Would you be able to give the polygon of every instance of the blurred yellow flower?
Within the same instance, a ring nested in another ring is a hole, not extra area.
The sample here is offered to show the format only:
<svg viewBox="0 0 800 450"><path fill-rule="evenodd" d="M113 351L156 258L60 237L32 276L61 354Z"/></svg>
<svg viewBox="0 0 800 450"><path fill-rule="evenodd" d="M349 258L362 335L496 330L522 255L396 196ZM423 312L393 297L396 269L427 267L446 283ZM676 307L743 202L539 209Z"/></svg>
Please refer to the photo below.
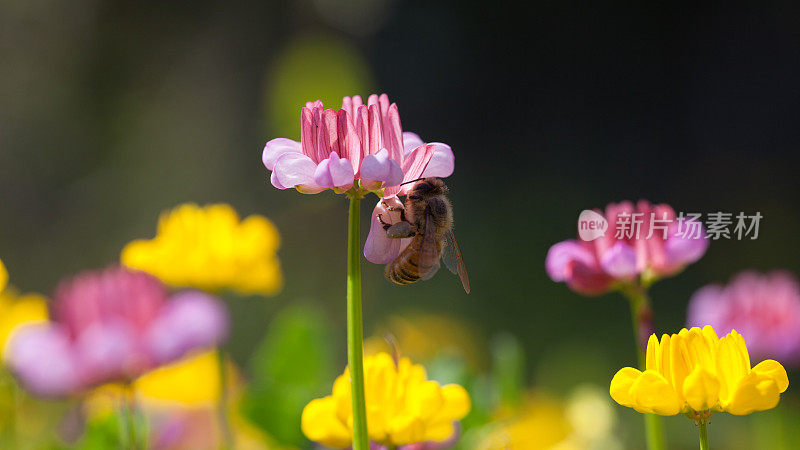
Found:
<svg viewBox="0 0 800 450"><path fill-rule="evenodd" d="M428 361L443 353L462 357L473 367L479 367L484 363L482 359L485 351L482 347L483 341L475 331L475 327L454 317L443 315L416 312L398 316L392 316L383 324L378 327L372 337L364 341L365 353L369 355L384 352L391 353L396 350L413 360L423 362ZM386 338L387 334L393 336L396 342L388 343ZM397 348L392 347L396 344Z"/></svg>
<svg viewBox="0 0 800 450"><path fill-rule="evenodd" d="M137 402L144 410L176 408L203 408L214 407L220 398L220 381L219 358L215 349L190 355L172 363L157 368L143 375L134 381L132 388ZM99 417L114 412L124 397L127 389L119 384L110 383L93 390L86 400L84 406L89 417Z"/></svg>
<svg viewBox="0 0 800 450"><path fill-rule="evenodd" d="M425 369L420 365L412 364L408 358L401 358L398 364L386 352L364 357L365 390L368 430L370 441L389 446L396 446L427 441L445 441L455 433L454 422L460 420L469 412L471 405L469 396L463 387L453 384L441 386L436 382L427 380ZM335 380L332 395L311 401L303 410L301 423L302 431L309 439L330 447L343 448L350 446L352 438L352 418L350 380L349 370L345 369L344 373Z"/></svg>
<svg viewBox="0 0 800 450"><path fill-rule="evenodd" d="M172 436L173 444L163 448L214 448L221 441L222 433L219 422L219 404L221 396L220 358L215 349L190 355L173 363L162 366L141 376L132 385L137 407L152 422L151 429L153 439L163 432L163 419L168 418L167 423L180 422L183 431L178 439ZM237 449L275 449L282 448L238 412L241 380L234 364L229 362L226 374L228 383L227 398L227 419ZM130 391L120 384L107 384L92 391L83 402L84 413L90 420L105 417L117 411Z"/></svg>
<svg viewBox="0 0 800 450"><path fill-rule="evenodd" d="M160 216L156 236L150 240L136 240L126 245L121 254L121 261L124 265L150 273L171 285L181 287L193 287L209 291L229 289L245 294L273 295L282 288L282 278L279 261L276 254L280 241L277 229L267 218L259 215L252 215L240 221L237 212L228 204L216 204L203 207L189 203L165 212Z"/></svg>
<svg viewBox="0 0 800 450"><path fill-rule="evenodd" d="M215 350L199 353L180 360L174 363L163 366L145 374L136 380L134 385L137 396L146 406L166 406L179 405L184 406L211 407L219 402L221 393L221 382L219 356ZM232 372L232 368L228 368L228 372Z"/></svg>
<svg viewBox="0 0 800 450"><path fill-rule="evenodd" d="M0 260L0 293L4 290L8 280L8 274L6 269L1 259Z"/></svg>
<svg viewBox="0 0 800 450"><path fill-rule="evenodd" d="M4 354L4 350L7 343L13 332L19 327L24 325L48 320L47 299L39 294L20 294L10 287L8 287L0 293L0 356Z"/></svg>
<svg viewBox="0 0 800 450"><path fill-rule="evenodd" d="M647 346L646 368L644 372L627 366L616 373L610 385L610 394L617 403L634 409L639 412L663 415L673 415L681 413L692 419L702 423L714 412L726 412L736 415L743 415L773 408L778 404L780 394L788 388L787 374L781 364L773 360L765 360L752 368L744 339L734 330L728 335L720 339L710 325L703 328L682 329L678 334L663 335L660 342L655 335L651 336Z"/></svg>
<svg viewBox="0 0 800 450"><path fill-rule="evenodd" d="M564 414L563 408L559 402L543 397L532 398L519 413L507 419L498 421L476 447L480 450L500 450L513 449L544 450L549 449L558 444L568 437L571 431L571 426Z"/></svg>
<svg viewBox="0 0 800 450"><path fill-rule="evenodd" d="M494 419L480 434L481 437L475 446L478 450L502 450L515 449L538 450L563 450L592 449L619 450L622 446L613 435L613 429L616 418L610 401L600 388L592 385L582 385L573 389L566 402L542 392L531 392L520 407L512 408L502 404Z"/></svg>

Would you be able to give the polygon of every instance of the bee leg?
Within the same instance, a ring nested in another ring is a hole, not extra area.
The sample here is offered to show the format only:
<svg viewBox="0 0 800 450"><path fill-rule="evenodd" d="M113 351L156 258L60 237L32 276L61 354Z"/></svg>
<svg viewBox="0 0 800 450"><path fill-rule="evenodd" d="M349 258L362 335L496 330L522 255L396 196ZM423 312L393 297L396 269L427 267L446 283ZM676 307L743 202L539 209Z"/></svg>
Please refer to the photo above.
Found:
<svg viewBox="0 0 800 450"><path fill-rule="evenodd" d="M409 222L405 221L401 221L384 228L386 229L387 237L392 238L406 238L413 237L415 233L413 225Z"/></svg>

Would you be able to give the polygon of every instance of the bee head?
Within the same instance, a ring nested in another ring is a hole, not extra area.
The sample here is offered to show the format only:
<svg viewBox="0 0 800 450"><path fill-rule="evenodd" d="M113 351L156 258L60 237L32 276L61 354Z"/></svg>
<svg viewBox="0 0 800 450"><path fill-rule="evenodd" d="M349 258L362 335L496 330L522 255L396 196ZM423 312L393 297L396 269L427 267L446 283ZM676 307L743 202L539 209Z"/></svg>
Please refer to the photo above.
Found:
<svg viewBox="0 0 800 450"><path fill-rule="evenodd" d="M444 195L447 193L447 187L441 179L433 177L427 177L429 178L424 178L416 182L408 194L410 198L427 198Z"/></svg>

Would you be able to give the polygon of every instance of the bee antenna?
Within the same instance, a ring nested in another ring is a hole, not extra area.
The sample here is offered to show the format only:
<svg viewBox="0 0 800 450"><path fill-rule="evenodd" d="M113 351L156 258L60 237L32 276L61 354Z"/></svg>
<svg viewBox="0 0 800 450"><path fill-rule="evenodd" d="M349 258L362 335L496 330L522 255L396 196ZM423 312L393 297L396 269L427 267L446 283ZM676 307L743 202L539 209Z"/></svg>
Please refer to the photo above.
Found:
<svg viewBox="0 0 800 450"><path fill-rule="evenodd" d="M412 180L405 182L401 183L400 186L407 184L412 183L425 179L425 177L421 177L414 180Z"/></svg>

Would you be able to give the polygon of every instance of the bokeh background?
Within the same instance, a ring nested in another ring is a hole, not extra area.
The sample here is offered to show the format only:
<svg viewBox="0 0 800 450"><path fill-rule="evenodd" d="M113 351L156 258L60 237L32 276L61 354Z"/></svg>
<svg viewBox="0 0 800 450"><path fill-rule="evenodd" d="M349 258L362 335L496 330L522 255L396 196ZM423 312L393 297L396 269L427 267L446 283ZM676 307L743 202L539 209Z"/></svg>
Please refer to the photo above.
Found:
<svg viewBox="0 0 800 450"><path fill-rule="evenodd" d="M581 381L605 387L617 368L634 364L628 306L622 297L583 298L547 278L543 261L549 245L574 236L578 212L624 199L670 203L677 211L763 214L759 239L714 241L705 257L677 277L658 283L652 291L657 331L673 333L684 325L686 303L693 292L708 282L724 282L743 268L800 270L800 178L797 174L800 139L800 7L790 1L747 7L647 3L623 6L566 2L511 3L340 0L211 2L1 0L0 5L0 254L20 289L49 293L63 275L116 262L125 242L153 235L158 212L182 202L228 202L244 214L266 214L281 231L285 287L277 298L228 299L235 325L229 348L236 362L245 367L279 312L298 304L317 312L331 338L330 358L336 374L344 366L346 199L329 192L312 196L273 189L259 157L265 141L277 136L299 139L299 105L315 98L336 105L344 95L386 92L400 107L404 129L453 146L457 171L449 178L458 237L471 278L472 294L464 294L455 276L443 272L430 281L405 288L384 281L381 267L364 262L364 315L367 335L385 329L393 321L431 314L456 321L471 333L470 358L486 366L499 336L513 337L524 351L526 385L564 396ZM715 418L710 434L717 445L742 446L759 414L747 419ZM635 449L640 441L639 416L619 406L619 435ZM667 419L672 443L694 448L695 430L681 417ZM363 204L364 238L374 197ZM798 396L786 395L781 408L798 403Z"/></svg>

